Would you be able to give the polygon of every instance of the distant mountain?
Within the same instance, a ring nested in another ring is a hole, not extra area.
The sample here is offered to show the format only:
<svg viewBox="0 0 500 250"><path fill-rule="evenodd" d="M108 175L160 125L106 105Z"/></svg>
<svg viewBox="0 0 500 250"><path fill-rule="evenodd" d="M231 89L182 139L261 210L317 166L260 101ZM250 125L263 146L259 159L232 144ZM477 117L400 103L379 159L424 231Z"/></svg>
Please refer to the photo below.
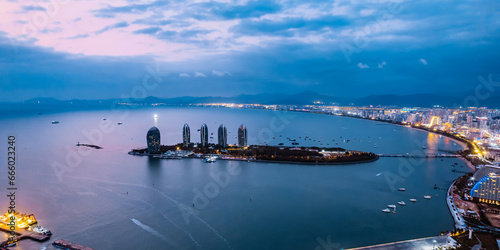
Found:
<svg viewBox="0 0 500 250"><path fill-rule="evenodd" d="M146 104L163 103L169 105L180 105L210 103L226 103L249 104L253 103L269 105L273 104L284 105L305 105L318 103L330 105L355 106L386 106L409 107L431 107L437 105L445 107L474 106L496 108L500 108L500 95L492 95L482 100L472 92L468 92L462 96L450 96L445 93L402 95L374 95L361 98L342 98L320 94L310 91L300 93L291 95L281 94L272 94L240 95L232 97L219 97L215 96L201 97L186 96L171 98L160 98L152 96L137 100L132 99L128 101L123 100L123 102L133 102L139 104ZM81 100L77 99L69 100L60 100L53 98L35 98L19 103L2 103L0 106L9 109L9 107L20 106L26 107L32 105L45 106L49 107L56 106L78 107L83 108L87 106L108 107L116 101L115 99L89 100Z"/></svg>
<svg viewBox="0 0 500 250"><path fill-rule="evenodd" d="M333 102L339 102L338 98L330 96L318 94L313 92L303 92L295 95L273 94L241 95L233 97L195 97L187 96L163 99L155 97L148 97L142 100L134 101L137 103L149 103L182 104L205 103L228 103L247 104L251 103L266 104L284 104L301 105L312 104L318 101L329 104Z"/></svg>
<svg viewBox="0 0 500 250"><path fill-rule="evenodd" d="M35 98L24 101L23 103L28 104L60 104L65 102L54 98L44 98L38 97L40 98Z"/></svg>

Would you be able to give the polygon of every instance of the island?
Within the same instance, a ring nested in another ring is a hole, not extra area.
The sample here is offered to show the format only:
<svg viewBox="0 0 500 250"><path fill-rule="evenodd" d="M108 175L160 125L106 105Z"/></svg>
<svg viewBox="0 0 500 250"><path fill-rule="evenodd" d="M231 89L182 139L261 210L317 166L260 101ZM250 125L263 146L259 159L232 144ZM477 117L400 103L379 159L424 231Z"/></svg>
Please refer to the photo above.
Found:
<svg viewBox="0 0 500 250"><path fill-rule="evenodd" d="M128 153L131 155L152 156L151 157L167 159L198 158L204 159L212 157L223 160L234 160L275 163L333 165L338 164L361 163L374 161L378 159L378 155L370 152L366 152L349 150L337 147L307 147L273 146L251 145L246 147L230 146L223 147L216 144L209 144L205 147L198 147L194 145L185 146L181 143L174 145L161 145L159 151L155 153L149 153L148 148L133 149Z"/></svg>

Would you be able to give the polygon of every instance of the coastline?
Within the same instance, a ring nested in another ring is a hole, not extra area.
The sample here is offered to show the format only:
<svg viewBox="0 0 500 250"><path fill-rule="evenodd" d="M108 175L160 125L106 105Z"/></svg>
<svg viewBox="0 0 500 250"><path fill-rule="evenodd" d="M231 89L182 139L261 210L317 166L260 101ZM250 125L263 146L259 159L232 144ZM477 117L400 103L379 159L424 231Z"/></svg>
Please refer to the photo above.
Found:
<svg viewBox="0 0 500 250"><path fill-rule="evenodd" d="M388 121L377 119L372 119L360 117L344 115L337 115L329 113L321 112L311 112L297 111L293 111L291 112L306 113L321 114L328 115L332 115L344 117L348 118L352 118L372 121L391 124L398 126L409 128L410 128L431 133L438 135L441 135L449 139L450 139L458 144L462 147L462 151L467 151L472 149L469 147L469 143L463 141L451 135L444 133L439 133L436 131L434 131L420 127L413 126L409 126L404 124ZM461 155L461 156L458 157L463 160L469 167L473 171L475 171L475 165L470 161L466 158Z"/></svg>

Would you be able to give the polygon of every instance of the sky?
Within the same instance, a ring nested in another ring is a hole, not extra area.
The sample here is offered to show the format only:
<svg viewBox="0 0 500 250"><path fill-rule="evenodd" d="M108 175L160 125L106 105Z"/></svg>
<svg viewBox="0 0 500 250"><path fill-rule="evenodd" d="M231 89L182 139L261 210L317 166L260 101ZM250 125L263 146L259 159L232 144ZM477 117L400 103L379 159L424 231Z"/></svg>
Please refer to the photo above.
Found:
<svg viewBox="0 0 500 250"><path fill-rule="evenodd" d="M472 90L479 84L478 77L492 74L495 81L500 81L499 67L500 53L500 2L495 0L473 1L390 0L314 1L250 0L228 1L219 0L161 1L118 0L110 1L83 0L0 0L0 101L23 101L37 96L64 99L101 99L126 97L231 96L242 94L277 93L292 94L309 91L340 97L361 97L380 94L398 94L435 93L455 95Z"/></svg>

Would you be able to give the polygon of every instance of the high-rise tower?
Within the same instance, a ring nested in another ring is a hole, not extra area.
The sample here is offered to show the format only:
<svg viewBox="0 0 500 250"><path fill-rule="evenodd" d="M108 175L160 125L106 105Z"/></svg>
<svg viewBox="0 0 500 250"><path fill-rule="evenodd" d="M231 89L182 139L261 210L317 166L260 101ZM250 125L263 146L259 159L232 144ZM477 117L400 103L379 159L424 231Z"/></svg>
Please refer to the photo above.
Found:
<svg viewBox="0 0 500 250"><path fill-rule="evenodd" d="M227 128L222 124L221 124L218 129L218 145L222 147L227 147Z"/></svg>
<svg viewBox="0 0 500 250"><path fill-rule="evenodd" d="M238 129L238 146L241 147L246 147L247 145L247 131L246 126L242 124Z"/></svg>
<svg viewBox="0 0 500 250"><path fill-rule="evenodd" d="M147 133L147 139L148 153L153 154L159 154L160 152L160 132L158 128L156 127L151 127Z"/></svg>
<svg viewBox="0 0 500 250"><path fill-rule="evenodd" d="M203 124L201 127L200 132L201 146L204 147L208 146L208 128L206 124Z"/></svg>
<svg viewBox="0 0 500 250"><path fill-rule="evenodd" d="M183 131L183 145L184 147L188 147L190 143L190 128L188 124L184 124Z"/></svg>

